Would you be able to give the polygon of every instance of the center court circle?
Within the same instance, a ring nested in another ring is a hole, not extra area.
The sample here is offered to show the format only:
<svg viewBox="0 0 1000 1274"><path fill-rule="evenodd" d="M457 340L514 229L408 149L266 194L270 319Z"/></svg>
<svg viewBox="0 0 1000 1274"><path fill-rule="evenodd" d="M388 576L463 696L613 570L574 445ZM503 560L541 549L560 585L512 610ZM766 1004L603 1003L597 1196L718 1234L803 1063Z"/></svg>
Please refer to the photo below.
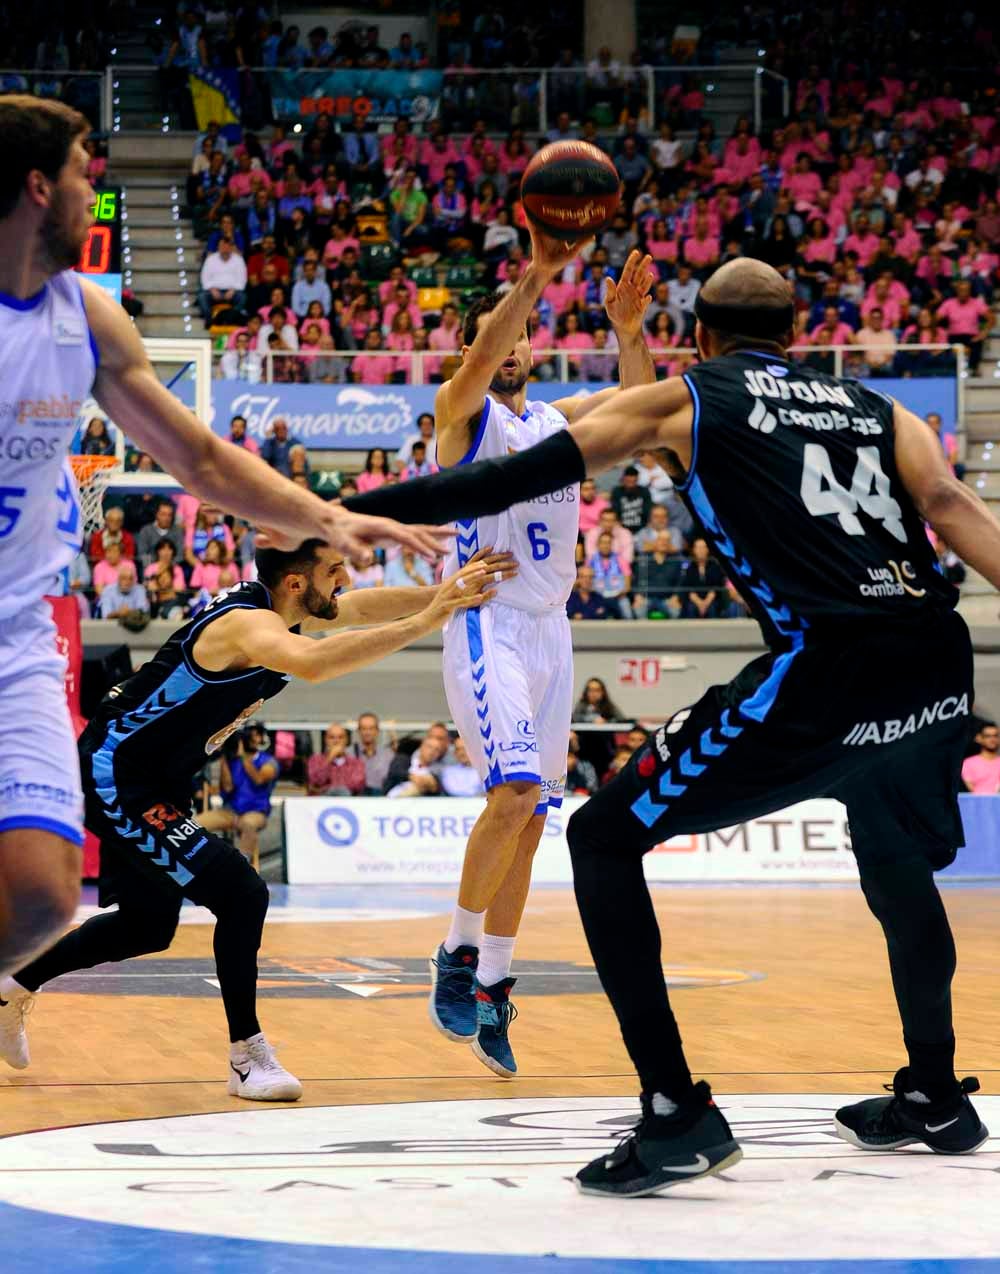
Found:
<svg viewBox="0 0 1000 1274"><path fill-rule="evenodd" d="M551 1254L567 1258L706 1260L785 1260L994 1258L1000 1256L1000 1232L995 1209L1000 1137L972 1157L943 1157L919 1149L885 1154L862 1153L835 1138L831 1114L852 1095L718 1096L746 1158L722 1177L699 1181L653 1201L596 1200L577 1194L570 1179L581 1164L613 1147L637 1116L636 1102L626 1098L533 1098L259 1110L93 1125L6 1137L0 1202L59 1215L162 1231L290 1244L507 1257L513 1274L522 1259ZM976 1102L987 1125L1000 1126L1000 1097L985 1097ZM473 1223L470 1218L503 1215L503 1225Z"/></svg>

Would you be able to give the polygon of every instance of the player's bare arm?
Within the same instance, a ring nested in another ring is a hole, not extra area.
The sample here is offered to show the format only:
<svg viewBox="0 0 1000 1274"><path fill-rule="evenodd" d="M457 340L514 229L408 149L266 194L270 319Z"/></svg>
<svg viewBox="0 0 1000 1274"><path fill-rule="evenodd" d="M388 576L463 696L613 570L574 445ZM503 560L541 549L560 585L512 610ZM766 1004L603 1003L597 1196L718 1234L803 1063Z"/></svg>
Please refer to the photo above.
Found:
<svg viewBox="0 0 1000 1274"><path fill-rule="evenodd" d="M594 476L646 450L661 453L661 460L674 478L683 479L691 465L694 412L690 392L682 377L674 377L652 384L619 391L608 391L611 396L596 395L584 402L575 414L571 435L582 455L588 476Z"/></svg>
<svg viewBox="0 0 1000 1274"><path fill-rule="evenodd" d="M633 250L626 261L617 284L609 278L606 284L605 309L614 329L619 348L619 389L625 389L655 383L656 368L644 336L645 315L652 300L651 288L655 277L651 258ZM588 411L614 398L620 390L612 387L590 395L573 396L556 401L553 405L571 424L580 417L586 407Z"/></svg>
<svg viewBox="0 0 1000 1274"><path fill-rule="evenodd" d="M338 629L384 624L406 618L427 608L447 584L445 580L440 584L423 587L373 588L352 590L338 597L338 615L332 621L308 616L299 626L301 631L307 633L327 632ZM486 547L470 559L466 566L472 566L478 563L492 576L495 586L517 575L517 564L513 556L506 552L494 552L491 547Z"/></svg>
<svg viewBox="0 0 1000 1274"><path fill-rule="evenodd" d="M974 491L954 476L944 457L939 440L923 420L897 402L894 409L895 457L900 476L919 513L962 560L989 580L994 587L1000 588L1000 523Z"/></svg>
<svg viewBox="0 0 1000 1274"><path fill-rule="evenodd" d="M468 448L474 422L482 411L487 391L496 373L507 360L516 358L516 348L521 341L527 344L527 322L546 285L578 255L583 242L568 243L552 239L531 226L532 255L524 274L496 308L481 319L475 340L462 350L463 362L453 377L441 387L434 402L438 458L445 467L458 463Z"/></svg>
<svg viewBox="0 0 1000 1274"><path fill-rule="evenodd" d="M415 525L406 528L389 520L352 514L337 505L328 504L279 475L258 458L219 439L159 382L150 364L141 341L124 311L101 288L82 278L88 320L101 356L94 389L96 398L112 419L194 494L234 514L266 527L274 547L291 548L307 538L318 538L346 552L361 553L370 545L383 540L398 542L421 554L437 555L447 543L438 530Z"/></svg>
<svg viewBox="0 0 1000 1274"><path fill-rule="evenodd" d="M480 562L468 565L444 582L424 609L404 619L361 631L339 633L316 639L291 632L276 612L237 610L226 614L207 626L194 645L194 658L199 666L210 672L232 672L258 666L313 682L327 681L370 665L440 627L455 610L479 606L495 597L496 585L493 574Z"/></svg>

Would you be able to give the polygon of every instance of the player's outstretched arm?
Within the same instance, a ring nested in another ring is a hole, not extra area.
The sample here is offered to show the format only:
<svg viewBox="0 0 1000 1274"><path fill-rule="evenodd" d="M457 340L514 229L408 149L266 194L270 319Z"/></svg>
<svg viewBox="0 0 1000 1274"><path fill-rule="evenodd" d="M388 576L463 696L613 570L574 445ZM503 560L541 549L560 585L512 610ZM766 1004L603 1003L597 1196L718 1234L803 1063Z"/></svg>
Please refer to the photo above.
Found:
<svg viewBox="0 0 1000 1274"><path fill-rule="evenodd" d="M929 426L897 401L894 406L895 458L900 477L921 516L962 560L1000 589L1000 524L981 499L952 473L944 457L939 441Z"/></svg>
<svg viewBox="0 0 1000 1274"><path fill-rule="evenodd" d="M438 459L443 465L457 464L467 450L470 422L482 411L487 391L496 372L515 347L545 287L580 252L581 240L568 244L552 239L531 226L532 256L523 275L495 309L481 320L476 337L465 353L460 367L438 392L435 402Z"/></svg>
<svg viewBox="0 0 1000 1274"><path fill-rule="evenodd" d="M337 629L390 623L410 616L425 609L438 595L445 584L422 587L372 588L352 590L338 597L338 616L333 622L311 617L299 626L301 632L316 633ZM494 552L493 547L486 547L469 560L468 566L479 562L492 577L496 585L517 575L517 563L509 552Z"/></svg>
<svg viewBox="0 0 1000 1274"><path fill-rule="evenodd" d="M356 632L344 632L317 639L289 632L275 612L237 609L209 624L195 646L194 657L201 666L216 671L232 666L237 660L313 682L330 680L370 665L440 627L455 610L478 607L495 596L496 582L481 562L463 568L442 584L428 604L420 612L395 622Z"/></svg>
<svg viewBox="0 0 1000 1274"><path fill-rule="evenodd" d="M274 547L291 549L307 538L318 538L346 553L360 553L373 543L394 540L422 554L436 555L445 547L439 533L422 526L403 528L384 519L366 520L325 502L282 477L256 457L219 439L158 381L140 339L124 311L101 289L84 278L82 284L89 323L100 353L94 396L119 426L192 493L267 529Z"/></svg>

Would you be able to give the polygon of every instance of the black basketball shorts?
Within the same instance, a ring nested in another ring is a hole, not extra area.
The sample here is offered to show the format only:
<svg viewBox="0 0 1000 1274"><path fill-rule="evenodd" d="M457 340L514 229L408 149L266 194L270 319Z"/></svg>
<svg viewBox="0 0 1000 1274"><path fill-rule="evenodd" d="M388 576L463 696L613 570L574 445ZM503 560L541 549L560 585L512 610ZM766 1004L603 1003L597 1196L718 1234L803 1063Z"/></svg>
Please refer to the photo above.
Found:
<svg viewBox="0 0 1000 1274"><path fill-rule="evenodd" d="M624 841L644 851L674 835L710 831L738 824L812 797L831 796L846 803L854 853L860 862L875 862L917 852L926 854L936 870L948 865L964 842L957 798L973 696L972 650L967 627L956 613L938 619L871 631L854 629L840 637L807 640L800 648L755 659L727 685L711 687L696 704L675 714L585 808L588 832L607 840L609 848Z"/></svg>

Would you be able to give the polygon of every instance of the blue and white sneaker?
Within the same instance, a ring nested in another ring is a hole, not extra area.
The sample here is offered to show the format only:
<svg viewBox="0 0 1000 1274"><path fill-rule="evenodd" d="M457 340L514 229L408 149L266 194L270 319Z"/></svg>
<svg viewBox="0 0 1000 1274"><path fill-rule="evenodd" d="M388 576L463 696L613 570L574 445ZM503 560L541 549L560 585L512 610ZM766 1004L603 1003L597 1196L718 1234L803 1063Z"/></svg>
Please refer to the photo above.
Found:
<svg viewBox="0 0 1000 1274"><path fill-rule="evenodd" d="M470 1043L476 1040L478 1029L476 990L476 972L478 965L478 947L461 946L449 954L442 943L430 960L432 987L429 1003L429 1015L436 1028L448 1038L457 1042Z"/></svg>
<svg viewBox="0 0 1000 1274"><path fill-rule="evenodd" d="M476 991L479 1028L478 1035L471 1047L477 1058L497 1075L506 1079L515 1078L517 1071L517 1065L508 1038L509 1027L518 1013L509 998L511 989L516 982L516 978L506 978L490 987L480 986Z"/></svg>

